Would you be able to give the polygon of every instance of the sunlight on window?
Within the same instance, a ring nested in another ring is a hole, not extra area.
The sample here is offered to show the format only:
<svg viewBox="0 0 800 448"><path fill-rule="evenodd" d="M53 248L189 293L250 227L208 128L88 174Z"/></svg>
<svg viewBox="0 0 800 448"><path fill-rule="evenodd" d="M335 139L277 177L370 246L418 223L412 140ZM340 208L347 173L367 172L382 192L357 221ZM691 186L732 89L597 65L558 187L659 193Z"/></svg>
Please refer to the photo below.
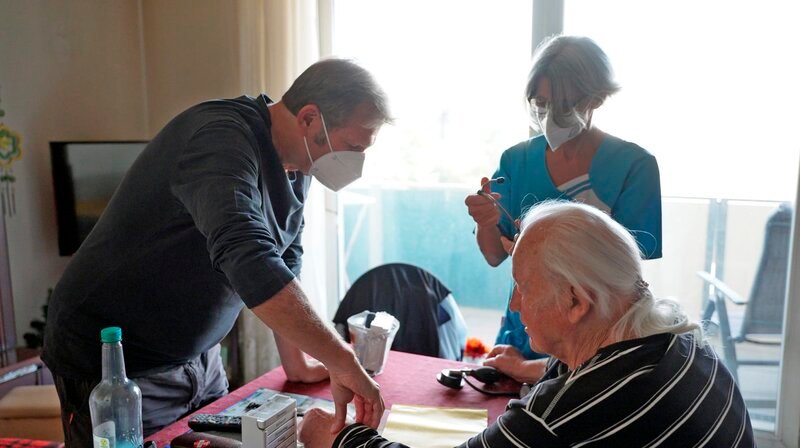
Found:
<svg viewBox="0 0 800 448"><path fill-rule="evenodd" d="M355 58L373 72L387 92L397 124L383 128L375 145L367 151L363 179L339 194L342 238L340 246L344 268L341 285L344 290L371 267L390 262L411 263L431 271L452 290L460 306L502 309L506 302L510 279L510 265L495 269L489 267L478 250L473 233L474 225L464 205L464 197L479 186L480 178L495 172L501 152L528 137L528 119L524 91L531 53L531 3L526 1L490 2L471 0L404 1L336 0L334 11L333 53L338 56Z"/></svg>
<svg viewBox="0 0 800 448"><path fill-rule="evenodd" d="M365 0L336 0L334 16L334 55L355 58L374 73L387 92L397 125L384 127L374 147L368 151L364 174L366 183L392 181L432 184L444 182L476 186L481 177L493 173L502 151L527 137L527 118L524 99L524 89L531 53L531 6L529 2L493 2L454 0L385 2Z"/></svg>
<svg viewBox="0 0 800 448"><path fill-rule="evenodd" d="M650 279L657 296L676 297L695 320L702 314L712 322L710 338L722 360L736 377L755 428L770 431L775 427L781 345L742 344L734 339L754 326L770 326L772 341L780 344L788 260L789 226L797 188L800 142L793 137L800 97L800 65L796 56L800 33L796 23L800 13L799 2L745 2L672 0L657 2L567 0L565 4L564 33L591 36L608 53L623 89L594 114L599 128L639 144L656 156L660 165L664 213L664 258L645 265L645 276ZM705 271L750 302L742 307L726 302L709 309L713 291L694 272ZM767 306L776 311L768 315L762 312ZM694 201L676 197L703 198Z"/></svg>
<svg viewBox="0 0 800 448"><path fill-rule="evenodd" d="M800 2L747 2L674 0L654 2L567 0L565 6L564 33L590 36L607 52L623 89L596 113L596 123L601 129L638 144L653 153L659 161L663 196L676 196L793 201L797 190L797 177L800 142L792 136L797 124L797 107L800 102L800 63L798 57Z"/></svg>

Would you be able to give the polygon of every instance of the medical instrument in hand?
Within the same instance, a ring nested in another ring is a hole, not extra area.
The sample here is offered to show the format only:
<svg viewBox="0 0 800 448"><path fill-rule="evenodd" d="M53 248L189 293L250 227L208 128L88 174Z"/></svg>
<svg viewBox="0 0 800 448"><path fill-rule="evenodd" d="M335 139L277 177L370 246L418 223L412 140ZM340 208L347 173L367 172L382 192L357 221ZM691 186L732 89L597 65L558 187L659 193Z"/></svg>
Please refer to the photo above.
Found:
<svg viewBox="0 0 800 448"><path fill-rule="evenodd" d="M437 374L437 381L448 388L459 389L463 388L463 383L467 383L471 387L477 391L489 395L519 397L519 391L514 392L510 391L497 391L480 388L476 386L468 380L468 377L472 377L485 384L489 385L508 377L497 369L488 366L484 366L473 369L445 369Z"/></svg>
<svg viewBox="0 0 800 448"><path fill-rule="evenodd" d="M519 225L512 215L490 194L484 191L483 188L485 185L493 183L502 184L506 181L504 177L496 177L488 180L481 185L481 189L477 190L477 194L486 198L496 206L500 210L504 213L513 224L518 231L519 229Z"/></svg>

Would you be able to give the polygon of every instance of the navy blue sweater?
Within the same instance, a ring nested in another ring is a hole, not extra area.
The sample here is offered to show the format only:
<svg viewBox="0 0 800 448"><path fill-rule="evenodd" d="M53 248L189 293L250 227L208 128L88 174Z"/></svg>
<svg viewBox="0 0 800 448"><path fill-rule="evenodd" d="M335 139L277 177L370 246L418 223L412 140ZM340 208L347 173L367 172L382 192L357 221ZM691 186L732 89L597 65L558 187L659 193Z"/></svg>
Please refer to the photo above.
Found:
<svg viewBox="0 0 800 448"><path fill-rule="evenodd" d="M73 378L99 378L101 365L99 330L107 326L121 326L127 373L132 377L162 371L192 359L219 342L229 332L242 306L255 307L274 295L300 273L302 249L300 243L303 224L303 208L311 178L298 173L286 173L272 143L268 98L263 96L204 102L175 117L150 143L130 169L96 226L72 259L54 291L50 303L43 359L55 374Z"/></svg>

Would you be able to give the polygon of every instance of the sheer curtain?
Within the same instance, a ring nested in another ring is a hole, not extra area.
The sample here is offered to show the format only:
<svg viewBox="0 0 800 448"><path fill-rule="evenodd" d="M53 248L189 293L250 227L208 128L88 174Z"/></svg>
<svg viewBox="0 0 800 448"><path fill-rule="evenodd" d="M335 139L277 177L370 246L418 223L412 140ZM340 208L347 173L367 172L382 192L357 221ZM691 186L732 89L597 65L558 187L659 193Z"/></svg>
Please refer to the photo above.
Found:
<svg viewBox="0 0 800 448"><path fill-rule="evenodd" d="M274 101L278 101L294 80L303 70L329 52L330 32L330 0L238 0L241 82L244 92L254 95L264 92ZM328 321L327 286L330 277L326 272L326 266L335 270L326 260L331 243L325 234L331 219L335 219L335 207L326 206L333 198L315 181L305 208L306 223L303 238L304 253L301 283L312 304L324 321ZM273 334L251 311L244 309L238 321L240 358L243 380L247 382L280 364ZM334 210L333 216L326 210Z"/></svg>

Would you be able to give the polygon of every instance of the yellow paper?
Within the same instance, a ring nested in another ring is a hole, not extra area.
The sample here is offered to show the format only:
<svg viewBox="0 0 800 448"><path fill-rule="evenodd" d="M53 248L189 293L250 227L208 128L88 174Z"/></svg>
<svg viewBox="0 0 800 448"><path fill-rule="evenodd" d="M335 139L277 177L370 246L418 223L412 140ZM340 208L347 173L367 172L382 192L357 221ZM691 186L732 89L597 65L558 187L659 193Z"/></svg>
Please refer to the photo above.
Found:
<svg viewBox="0 0 800 448"><path fill-rule="evenodd" d="M488 411L484 409L470 409L400 405L394 404L392 408L382 435L388 440L402 443L414 448L451 448L464 442L468 439L484 430L487 425Z"/></svg>

